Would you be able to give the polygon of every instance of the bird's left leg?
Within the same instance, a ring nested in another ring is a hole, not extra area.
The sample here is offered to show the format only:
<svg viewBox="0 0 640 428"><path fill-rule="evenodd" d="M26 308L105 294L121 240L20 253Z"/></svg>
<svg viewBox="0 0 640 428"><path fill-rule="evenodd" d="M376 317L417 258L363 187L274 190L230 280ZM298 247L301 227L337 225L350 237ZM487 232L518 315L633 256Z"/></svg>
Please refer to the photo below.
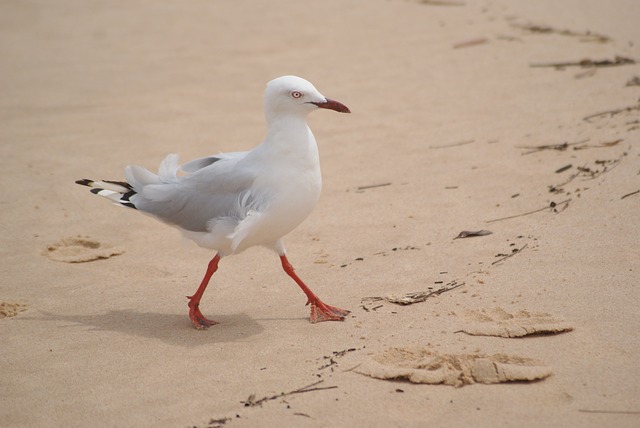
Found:
<svg viewBox="0 0 640 428"><path fill-rule="evenodd" d="M310 321L313 323L325 321L343 321L346 315L350 313L350 311L330 306L322 302L306 285L297 275L288 260L285 254L281 254L280 257L283 269L298 285L308 298L307 305L311 304L311 310Z"/></svg>
<svg viewBox="0 0 640 428"><path fill-rule="evenodd" d="M205 274L199 287L193 296L186 296L189 300L188 305L190 309L189 314L191 321L195 328L201 330L213 325L218 324L218 322L205 318L202 314L199 308L199 304L202 296L212 276L217 270L219 262L221 258L220 254L217 254L209 263Z"/></svg>

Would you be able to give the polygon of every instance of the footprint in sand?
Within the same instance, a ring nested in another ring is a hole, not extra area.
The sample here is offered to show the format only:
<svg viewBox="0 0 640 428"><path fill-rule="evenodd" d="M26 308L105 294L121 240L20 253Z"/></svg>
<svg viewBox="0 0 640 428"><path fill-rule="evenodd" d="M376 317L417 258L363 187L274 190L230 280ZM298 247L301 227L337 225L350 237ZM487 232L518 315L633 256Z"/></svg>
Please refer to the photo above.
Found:
<svg viewBox="0 0 640 428"><path fill-rule="evenodd" d="M24 304L15 302L10 302L0 301L0 318L5 318L12 317L16 316L19 312L25 311L28 307Z"/></svg>
<svg viewBox="0 0 640 428"><path fill-rule="evenodd" d="M573 326L568 323L549 314L545 313L531 313L525 310L518 311L512 314L507 312L501 308L486 310L473 310L466 313L468 321L461 331L470 335L481 336L492 336L510 338L524 337L530 335L556 334L573 330Z"/></svg>
<svg viewBox="0 0 640 428"><path fill-rule="evenodd" d="M537 363L531 359L503 354L486 355L482 354L439 354L424 348L390 348L382 353L372 357L360 366L356 371L362 374L379 379L394 380L405 379L413 383L434 384L442 384L458 387L476 383L491 384L518 381L534 381L543 379L551 375L551 369Z"/></svg>
<svg viewBox="0 0 640 428"><path fill-rule="evenodd" d="M48 245L43 254L53 261L71 263L78 263L87 262L104 259L123 254L124 250L120 248L104 244L86 237L78 237L74 238L65 238L53 244Z"/></svg>

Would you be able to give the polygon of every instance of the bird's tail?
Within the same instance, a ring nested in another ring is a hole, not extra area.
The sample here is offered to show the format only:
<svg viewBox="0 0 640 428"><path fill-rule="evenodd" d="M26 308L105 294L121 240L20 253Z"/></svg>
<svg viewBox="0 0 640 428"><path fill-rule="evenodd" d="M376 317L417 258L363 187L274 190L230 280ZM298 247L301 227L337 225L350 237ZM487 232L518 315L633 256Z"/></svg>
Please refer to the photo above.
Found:
<svg viewBox="0 0 640 428"><path fill-rule="evenodd" d="M95 194L106 198L118 205L130 208L136 209L136 207L130 198L137 193L128 182L106 180L96 181L88 179L76 180L76 184L84 185L91 188L91 192Z"/></svg>

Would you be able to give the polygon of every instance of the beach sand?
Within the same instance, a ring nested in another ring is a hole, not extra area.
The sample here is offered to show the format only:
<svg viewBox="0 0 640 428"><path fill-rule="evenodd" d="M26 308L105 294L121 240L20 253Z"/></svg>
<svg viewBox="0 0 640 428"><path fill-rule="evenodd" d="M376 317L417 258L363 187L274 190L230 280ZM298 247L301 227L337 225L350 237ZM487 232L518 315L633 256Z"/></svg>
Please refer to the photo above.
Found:
<svg viewBox="0 0 640 428"><path fill-rule="evenodd" d="M370 427L477 426L632 427L640 425L640 323L638 315L640 273L640 65L624 63L640 59L640 3L634 0L450 1L387 0L253 1L41 1L0 3L1 137L0 427L170 427L337 426ZM190 326L186 297L194 292L213 253L183 240L178 232L135 211L115 208L73 183L77 178L122 179L124 166L135 163L154 170L168 153L179 153L183 161L216 153L251 149L263 139L262 93L267 80L291 73L311 80L322 93L351 107L351 116L318 111L308 117L319 144L324 180L323 194L313 214L285 239L290 259L299 274L326 303L353 311L344 322L310 324L303 294L281 270L277 256L261 247L224 259L201 303L203 314L221 323L202 332ZM461 231L491 231L488 235L454 239ZM408 300L407 293L419 293L416 303L401 305L388 296Z"/></svg>

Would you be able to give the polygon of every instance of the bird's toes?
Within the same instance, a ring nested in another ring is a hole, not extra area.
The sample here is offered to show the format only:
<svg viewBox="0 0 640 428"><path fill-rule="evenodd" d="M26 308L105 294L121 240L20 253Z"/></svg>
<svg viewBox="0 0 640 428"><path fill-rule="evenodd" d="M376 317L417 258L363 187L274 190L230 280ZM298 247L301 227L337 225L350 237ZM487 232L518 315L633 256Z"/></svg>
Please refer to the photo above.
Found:
<svg viewBox="0 0 640 428"><path fill-rule="evenodd" d="M350 311L330 306L320 302L316 303L312 303L310 321L313 323L328 321L344 321L346 315L350 314Z"/></svg>

